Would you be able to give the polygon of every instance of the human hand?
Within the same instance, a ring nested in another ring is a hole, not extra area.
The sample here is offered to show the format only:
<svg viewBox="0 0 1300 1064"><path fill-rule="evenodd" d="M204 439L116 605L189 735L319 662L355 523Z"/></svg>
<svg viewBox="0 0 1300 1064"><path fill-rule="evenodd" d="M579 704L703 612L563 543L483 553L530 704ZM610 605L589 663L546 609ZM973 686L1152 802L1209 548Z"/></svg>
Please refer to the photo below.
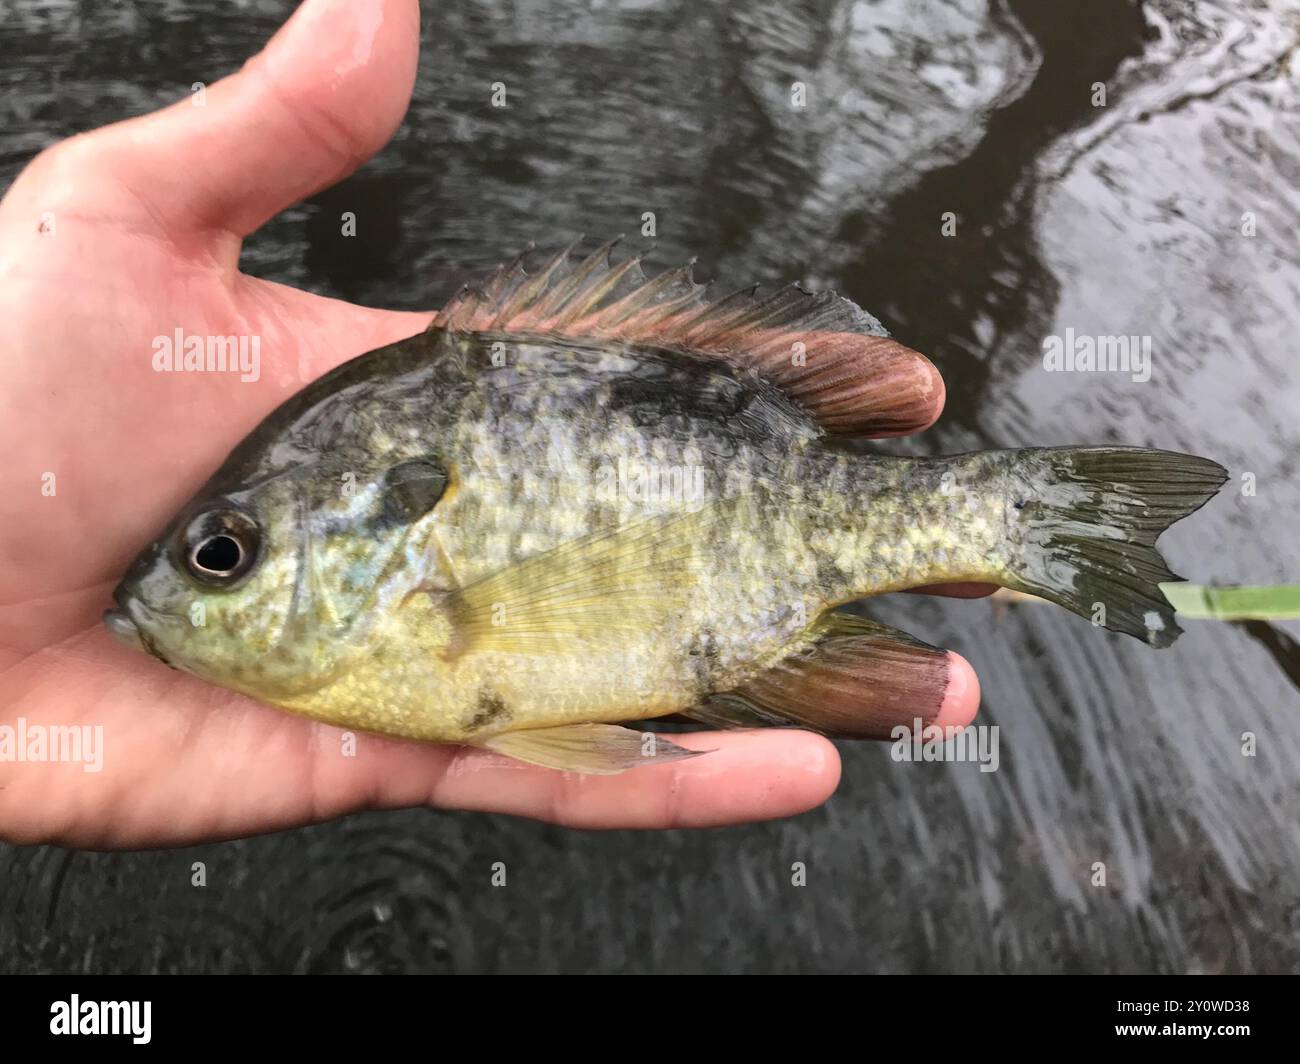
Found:
<svg viewBox="0 0 1300 1064"><path fill-rule="evenodd" d="M187 102L57 144L32 162L0 202L0 335L3 341L0 495L0 726L103 728L102 766L0 760L0 837L15 842L52 842L95 848L164 846L240 836L316 822L361 809L421 805L512 813L579 827L665 827L728 824L791 815L824 802L839 781L839 758L830 741L799 731L697 733L673 738L710 756L608 776L581 777L535 768L478 751L359 735L354 756L344 757L341 730L278 711L205 683L116 644L99 620L126 565L248 431L291 392L348 358L420 331L428 316L358 307L246 276L237 270L241 241L277 212L346 176L382 147L402 118L413 85L418 49L418 5L412 0L369 5L312 0L237 74L207 88L204 107ZM153 371L153 337L185 335L259 336L265 360L261 379ZM940 724L964 725L975 713L979 689L969 665L957 658Z"/></svg>

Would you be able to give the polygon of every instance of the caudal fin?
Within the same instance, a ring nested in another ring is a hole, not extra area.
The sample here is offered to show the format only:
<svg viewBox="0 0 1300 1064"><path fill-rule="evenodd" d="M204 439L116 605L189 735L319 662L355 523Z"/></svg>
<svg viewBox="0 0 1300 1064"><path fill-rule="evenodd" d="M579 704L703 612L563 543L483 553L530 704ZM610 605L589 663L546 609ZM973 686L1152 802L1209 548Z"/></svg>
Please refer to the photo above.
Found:
<svg viewBox="0 0 1300 1064"><path fill-rule="evenodd" d="M1024 452L1026 462L1015 471L1023 492L1012 502L1022 514L1020 547L1009 561L1009 587L1046 598L1111 630L1133 635L1156 647L1169 646L1180 633L1174 611L1157 585L1178 579L1153 544L1167 527L1198 509L1216 493L1229 474L1218 463L1196 456L1148 449L1099 447L1039 449Z"/></svg>

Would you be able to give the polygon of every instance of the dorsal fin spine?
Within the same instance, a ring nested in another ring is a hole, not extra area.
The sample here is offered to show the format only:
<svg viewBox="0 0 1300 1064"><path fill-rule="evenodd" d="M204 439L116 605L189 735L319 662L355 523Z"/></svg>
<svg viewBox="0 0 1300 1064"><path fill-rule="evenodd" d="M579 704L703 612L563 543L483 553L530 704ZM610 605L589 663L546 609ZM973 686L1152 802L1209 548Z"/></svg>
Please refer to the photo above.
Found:
<svg viewBox="0 0 1300 1064"><path fill-rule="evenodd" d="M491 331L550 335L574 341L607 340L680 350L725 361L735 370L757 376L785 392L818 421L824 431L846 436L898 434L926 426L938 413L943 393L941 378L926 359L889 338L881 326L855 304L830 292L813 294L791 284L760 298L755 287L710 302L692 276L693 262L646 279L639 254L613 265L611 241L571 268L569 255L576 243L548 259L534 276L523 269L524 254L496 270L484 285L459 291L434 324L453 332Z"/></svg>

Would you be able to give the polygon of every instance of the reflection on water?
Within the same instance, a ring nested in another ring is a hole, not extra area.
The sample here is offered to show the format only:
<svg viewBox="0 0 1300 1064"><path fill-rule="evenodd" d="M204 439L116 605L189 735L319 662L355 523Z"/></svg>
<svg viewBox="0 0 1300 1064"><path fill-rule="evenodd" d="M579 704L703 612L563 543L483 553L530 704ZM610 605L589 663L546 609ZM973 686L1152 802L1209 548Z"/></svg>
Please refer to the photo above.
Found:
<svg viewBox="0 0 1300 1064"><path fill-rule="evenodd" d="M938 430L898 446L931 449L1115 441L1192 450L1221 460L1235 476L1218 501L1163 540L1174 568L1194 579L1260 583L1294 579L1300 265L1294 236L1300 144L1295 4L1248 9L1234 3L909 0L702 5L664 0L448 3L426 13L421 74L410 116L391 147L359 176L276 220L245 249L249 272L378 305L431 307L468 276L525 245L623 232L639 248L643 212L655 212L658 264L700 256L700 273L734 284L802 279L848 293L939 364L949 383L949 413ZM843 789L826 808L791 822L704 833L583 835L501 819L424 811L377 814L247 842L138 856L0 849L0 966L9 969L564 970L1292 970L1300 965L1300 711L1294 626L1192 624L1175 648L1158 654L1049 607L907 598L872 604L878 618L963 651L984 679L984 722L1001 725L1001 766L894 764L882 748L846 747ZM6 182L35 151L57 137L157 105L235 68L281 21L288 4L6 5L0 0L0 177ZM1075 333L1152 337L1152 379L1043 371L1042 338ZM192 891L187 869L205 859L221 890ZM489 889L490 864L501 859L520 890ZM357 211L359 232L344 248L336 218ZM808 887L788 887L791 862L807 862ZM488 106L492 81L506 83L509 107ZM1258 757L1241 757L1242 733L1258 736ZM1092 886L1094 862L1106 863L1107 886Z"/></svg>

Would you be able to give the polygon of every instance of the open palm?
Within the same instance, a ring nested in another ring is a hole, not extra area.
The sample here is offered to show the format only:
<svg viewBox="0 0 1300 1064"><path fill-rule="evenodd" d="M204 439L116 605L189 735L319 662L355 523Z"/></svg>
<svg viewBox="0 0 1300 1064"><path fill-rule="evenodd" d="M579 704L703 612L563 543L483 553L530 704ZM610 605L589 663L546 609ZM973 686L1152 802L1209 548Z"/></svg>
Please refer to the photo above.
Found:
<svg viewBox="0 0 1300 1064"><path fill-rule="evenodd" d="M114 643L99 621L122 570L248 430L289 394L343 360L423 329L427 317L357 307L241 275L237 262L242 239L278 211L347 175L385 143L407 108L418 52L418 6L413 0L367 5L312 0L243 71L209 88L203 98L62 142L32 161L0 203L0 331L3 419L0 424L0 725L103 727L103 770L87 773L83 764L0 760L0 837L16 842L53 841L88 847L138 847L237 836L316 821L361 808L423 804L518 813L581 826L707 825L789 815L822 802L838 783L839 759L828 741L802 732L696 734L683 743L717 751L709 756L609 777L573 777L458 748L356 736L354 756L341 730L284 714L201 682ZM153 340L179 329L187 335L258 336L261 344L261 379L247 384L235 373L163 373L153 369ZM974 713L977 692L968 667L958 670L945 717L962 724Z"/></svg>

